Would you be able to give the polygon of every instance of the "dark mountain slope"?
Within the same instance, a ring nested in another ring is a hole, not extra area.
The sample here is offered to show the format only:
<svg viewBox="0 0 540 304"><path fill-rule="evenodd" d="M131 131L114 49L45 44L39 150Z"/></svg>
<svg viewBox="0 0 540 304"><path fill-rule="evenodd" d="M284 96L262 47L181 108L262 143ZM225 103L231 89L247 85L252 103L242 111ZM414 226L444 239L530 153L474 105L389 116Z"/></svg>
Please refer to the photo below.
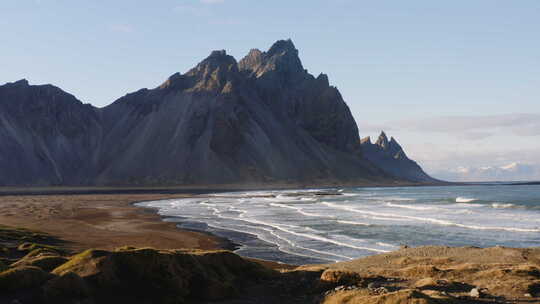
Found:
<svg viewBox="0 0 540 304"><path fill-rule="evenodd" d="M253 50L239 62L222 51L214 51L211 55L185 74L176 73L155 89L144 89L128 94L106 107L99 109L83 104L70 94L50 85L30 86L25 80L0 86L0 185L150 185L235 184L261 182L320 184L339 183L391 182L405 180L423 180L411 175L398 175L386 167L391 165L364 157L356 124L347 105L336 88L329 85L327 76L322 74L315 78L304 69L292 41L277 41L267 52Z"/></svg>
<svg viewBox="0 0 540 304"><path fill-rule="evenodd" d="M0 185L57 185L69 183L83 184L94 175L100 147L102 130L98 113L92 106L82 103L73 96L52 85L30 86L25 79L14 83L9 83L0 87Z"/></svg>
<svg viewBox="0 0 540 304"><path fill-rule="evenodd" d="M106 121L116 121L107 128L103 146L112 147L104 155L99 180L104 183L120 183L127 180L133 183L157 184L170 183L226 183L287 181L300 182L319 182L326 181L380 179L384 177L379 170L360 157L359 149L348 151L320 140L301 124L302 118L294 116L285 105L289 102L285 93L277 95L273 100L267 99L257 81L239 70L235 59L222 51L216 51L185 75L174 74L161 86L152 90L142 90L124 97L102 110ZM337 98L334 102L343 102ZM334 134L340 131L331 130Z"/></svg>
<svg viewBox="0 0 540 304"><path fill-rule="evenodd" d="M389 140L384 132L382 132L375 143L371 143L370 137L367 137L361 140L361 145L364 157L366 158L388 174L401 179L418 182L437 182L437 181L425 173L419 165L414 161L408 158L404 151L397 141L393 137Z"/></svg>
<svg viewBox="0 0 540 304"><path fill-rule="evenodd" d="M255 81L257 89L263 101L271 107L275 112L282 113L293 119L298 126L305 130L318 141L340 151L355 152L359 150L359 138L357 125L348 107L343 100L338 90L334 87L329 86L328 77L322 73L316 78L304 69L298 56L298 52L290 40L276 42L266 53L255 49L251 51L239 64L240 69Z"/></svg>

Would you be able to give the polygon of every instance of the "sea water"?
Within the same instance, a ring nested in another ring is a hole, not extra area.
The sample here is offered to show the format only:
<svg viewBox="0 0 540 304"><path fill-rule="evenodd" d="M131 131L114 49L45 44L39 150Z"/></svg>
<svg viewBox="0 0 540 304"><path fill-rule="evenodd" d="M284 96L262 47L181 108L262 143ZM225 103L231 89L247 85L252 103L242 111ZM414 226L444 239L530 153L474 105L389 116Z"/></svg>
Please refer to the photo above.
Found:
<svg viewBox="0 0 540 304"><path fill-rule="evenodd" d="M139 203L140 206L156 208L166 221L177 222L179 228L206 231L229 239L239 245L237 253L244 256L294 264L325 263L348 260L399 249L401 245L415 246L428 245L469 246L488 247L492 246L525 247L540 247L540 185L478 185L472 186L345 188L300 190L255 191L219 193L190 198L165 200Z"/></svg>

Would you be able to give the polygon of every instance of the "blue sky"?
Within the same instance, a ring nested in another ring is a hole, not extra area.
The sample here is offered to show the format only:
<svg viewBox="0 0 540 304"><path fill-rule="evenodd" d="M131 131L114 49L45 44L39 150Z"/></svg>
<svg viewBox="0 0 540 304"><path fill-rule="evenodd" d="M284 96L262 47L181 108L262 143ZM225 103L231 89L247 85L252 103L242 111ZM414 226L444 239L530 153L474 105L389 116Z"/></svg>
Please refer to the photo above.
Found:
<svg viewBox="0 0 540 304"><path fill-rule="evenodd" d="M48 0L0 0L1 47L0 52L0 84L26 78L33 84L52 83L75 95L84 102L103 107L128 92L144 87L155 87L173 73L186 71L216 49L225 49L239 60L252 48L266 49L277 39L291 38L299 50L304 66L313 74L324 72L340 90L356 118L362 136L375 135L383 128L399 140L411 157L416 159L431 173L440 174L459 167L500 166L515 162L540 166L540 41L540 1L463 0L447 1L418 0L404 1L318 0L286 1L222 0L105 1Z"/></svg>

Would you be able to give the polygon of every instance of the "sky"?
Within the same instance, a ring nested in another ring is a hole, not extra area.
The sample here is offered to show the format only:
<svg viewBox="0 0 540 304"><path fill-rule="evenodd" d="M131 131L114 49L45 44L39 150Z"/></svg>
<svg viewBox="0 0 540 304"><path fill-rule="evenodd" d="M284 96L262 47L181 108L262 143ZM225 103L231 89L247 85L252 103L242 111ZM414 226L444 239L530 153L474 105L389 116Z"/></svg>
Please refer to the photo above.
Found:
<svg viewBox="0 0 540 304"><path fill-rule="evenodd" d="M361 137L376 136L382 130L397 139L410 157L418 161L427 172L437 177L459 180L461 175L487 167L500 168L515 163L533 168L525 175L512 175L513 179L540 179L540 0L463 0L443 1L421 0L395 1L329 0L172 0L150 1L124 0L0 0L0 84L26 78L33 84L51 83L74 95L82 101L102 108L127 93L145 87L154 88L175 72L186 72L216 49L224 49L239 60L252 48L267 49L277 40L291 38L299 51L304 66L311 74L328 73L331 84L339 89L357 121Z"/></svg>

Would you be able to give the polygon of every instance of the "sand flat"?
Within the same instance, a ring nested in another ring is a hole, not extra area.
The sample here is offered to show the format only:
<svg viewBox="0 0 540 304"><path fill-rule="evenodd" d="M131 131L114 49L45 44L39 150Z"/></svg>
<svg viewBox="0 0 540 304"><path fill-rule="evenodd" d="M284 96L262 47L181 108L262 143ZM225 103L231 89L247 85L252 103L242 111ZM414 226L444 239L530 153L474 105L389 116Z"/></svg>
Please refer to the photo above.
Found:
<svg viewBox="0 0 540 304"><path fill-rule="evenodd" d="M169 194L154 193L150 194L92 194L8 195L0 196L0 224L43 231L69 242L69 246L74 250L80 250L91 248L112 249L121 246L128 245L137 247L174 248L217 249L224 247L224 240L202 233L176 229L175 224L161 221L160 216L150 210L133 206L132 203L141 201L166 199L190 196L192 194Z"/></svg>

